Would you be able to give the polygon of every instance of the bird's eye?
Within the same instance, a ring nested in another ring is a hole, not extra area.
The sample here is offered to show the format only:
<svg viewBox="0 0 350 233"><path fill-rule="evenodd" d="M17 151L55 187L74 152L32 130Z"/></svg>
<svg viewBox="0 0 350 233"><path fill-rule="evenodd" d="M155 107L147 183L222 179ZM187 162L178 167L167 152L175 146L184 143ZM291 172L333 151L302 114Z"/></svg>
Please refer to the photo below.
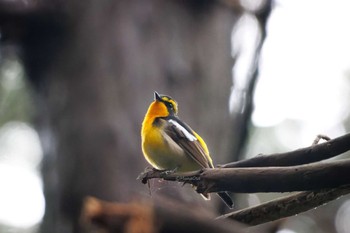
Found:
<svg viewBox="0 0 350 233"><path fill-rule="evenodd" d="M171 103L169 103L169 108L172 109L173 109L173 104Z"/></svg>

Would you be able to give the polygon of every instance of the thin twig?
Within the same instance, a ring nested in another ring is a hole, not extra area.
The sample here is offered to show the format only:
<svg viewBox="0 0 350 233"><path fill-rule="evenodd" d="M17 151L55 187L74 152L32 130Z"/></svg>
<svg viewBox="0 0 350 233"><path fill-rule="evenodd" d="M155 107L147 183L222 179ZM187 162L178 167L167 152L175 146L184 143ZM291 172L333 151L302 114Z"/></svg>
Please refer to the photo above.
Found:
<svg viewBox="0 0 350 233"><path fill-rule="evenodd" d="M318 135L317 136L313 142L312 145L317 145L321 139L326 140L324 141L329 141L332 139L326 135L320 134Z"/></svg>

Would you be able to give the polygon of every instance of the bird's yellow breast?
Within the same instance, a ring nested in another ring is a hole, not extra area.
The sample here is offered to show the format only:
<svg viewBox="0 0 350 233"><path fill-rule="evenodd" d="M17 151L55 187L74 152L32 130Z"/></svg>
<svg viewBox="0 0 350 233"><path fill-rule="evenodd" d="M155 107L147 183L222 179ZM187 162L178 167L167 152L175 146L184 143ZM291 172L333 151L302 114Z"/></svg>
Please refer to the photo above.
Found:
<svg viewBox="0 0 350 233"><path fill-rule="evenodd" d="M198 164L186 154L180 146L175 143L172 143L172 139L166 135L162 133L162 125L157 125L153 124L154 118L150 117L146 117L142 125L142 129L141 133L142 139L142 150L145 157L148 162L155 168L161 170L172 170L176 168L178 172L183 172L197 170L201 169L200 165Z"/></svg>

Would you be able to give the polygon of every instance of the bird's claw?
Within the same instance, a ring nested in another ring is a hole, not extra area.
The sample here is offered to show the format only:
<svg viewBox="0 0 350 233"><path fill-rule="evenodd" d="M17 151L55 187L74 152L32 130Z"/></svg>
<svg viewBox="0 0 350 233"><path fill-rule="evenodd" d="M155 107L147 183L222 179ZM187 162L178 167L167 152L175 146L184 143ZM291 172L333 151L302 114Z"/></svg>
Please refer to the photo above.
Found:
<svg viewBox="0 0 350 233"><path fill-rule="evenodd" d="M167 170L165 170L161 173L166 176L176 173L178 169L178 167L173 168L175 169Z"/></svg>

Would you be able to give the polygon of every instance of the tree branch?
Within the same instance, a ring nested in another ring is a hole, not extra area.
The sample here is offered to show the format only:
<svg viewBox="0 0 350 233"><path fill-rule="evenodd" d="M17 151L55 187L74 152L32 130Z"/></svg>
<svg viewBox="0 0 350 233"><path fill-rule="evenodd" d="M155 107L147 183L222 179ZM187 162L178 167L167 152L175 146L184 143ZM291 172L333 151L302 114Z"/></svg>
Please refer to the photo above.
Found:
<svg viewBox="0 0 350 233"><path fill-rule="evenodd" d="M342 160L325 163L318 163L287 167L246 168L224 168L204 169L200 171L184 173L179 174L175 173L166 174L166 173L154 170L150 172L147 172L140 177L145 184L148 179L156 178L160 178L171 181L176 181L188 183L195 185L198 193L205 193L225 191L240 193L273 192L308 191L330 188L334 188L343 185L350 184L350 159Z"/></svg>
<svg viewBox="0 0 350 233"><path fill-rule="evenodd" d="M258 192L279 192L302 191L315 190L329 188L334 188L343 185L350 184L350 160L341 160L327 163L319 163L287 167L248 168L232 168L220 169L204 170L197 185L197 191L202 193L225 191L249 193Z"/></svg>
<svg viewBox="0 0 350 233"><path fill-rule="evenodd" d="M218 219L227 218L235 220L246 224L253 225L257 225L298 214L304 212L322 205L326 203L336 199L346 194L350 193L350 185L346 185L338 188L319 191L307 192L302 192L270 201L257 206L251 207L220 216Z"/></svg>
<svg viewBox="0 0 350 233"><path fill-rule="evenodd" d="M257 167L280 166L290 166L310 163L328 159L350 150L350 133L337 138L336 138L320 144L315 145L284 153L277 153L269 155L260 155L256 157L249 159L226 164L219 166L223 168L244 167Z"/></svg>
<svg viewBox="0 0 350 233"><path fill-rule="evenodd" d="M146 172L139 177L144 184L149 179L156 178L193 184L199 193L207 193L225 191L241 193L274 192L308 191L282 198L257 206L238 211L223 216L220 218L228 218L237 220L251 225L255 225L300 213L335 199L350 192L350 159L338 160L325 163L320 162L316 163L311 163L330 158L350 150L350 133L324 143L290 152L268 156L264 156L240 162L230 164L230 166L238 166L233 168L217 168L178 174L154 170ZM281 167L264 167L277 164ZM287 166L290 164L303 164L305 165ZM246 168L239 166L256 166ZM260 162L262 167L255 167L260 166Z"/></svg>

